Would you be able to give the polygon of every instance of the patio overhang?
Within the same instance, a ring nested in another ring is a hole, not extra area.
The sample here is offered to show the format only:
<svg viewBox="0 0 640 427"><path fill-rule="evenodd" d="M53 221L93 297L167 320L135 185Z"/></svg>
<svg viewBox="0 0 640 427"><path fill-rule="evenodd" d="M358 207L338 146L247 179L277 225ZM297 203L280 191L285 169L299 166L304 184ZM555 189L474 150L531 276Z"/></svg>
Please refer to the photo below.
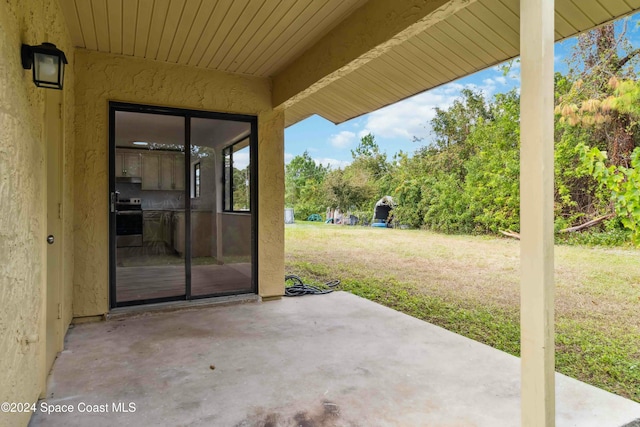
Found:
<svg viewBox="0 0 640 427"><path fill-rule="evenodd" d="M420 2L424 8L414 7L427 14L389 40L368 49L364 42L349 44L342 48L340 34L356 33L351 27L362 26L376 27L381 24L370 19L359 11L350 17L349 31L339 26L298 59L274 76L274 105L286 104L285 125L289 126L315 113L337 124L462 77L519 56L520 50L520 0L492 0L458 1L440 2ZM557 42L636 11L640 6L639 1L599 0L587 0L576 2L569 0L555 0L553 39ZM336 55L347 50L354 56ZM332 59L328 61L320 61L321 55ZM404 37L414 30L419 30L410 37Z"/></svg>
<svg viewBox="0 0 640 427"><path fill-rule="evenodd" d="M293 62L274 76L273 105L288 108L332 83L340 79L423 32L432 26L446 19L477 0L434 0L430 1L410 0L402 0L390 2L385 0L370 0L346 19Z"/></svg>

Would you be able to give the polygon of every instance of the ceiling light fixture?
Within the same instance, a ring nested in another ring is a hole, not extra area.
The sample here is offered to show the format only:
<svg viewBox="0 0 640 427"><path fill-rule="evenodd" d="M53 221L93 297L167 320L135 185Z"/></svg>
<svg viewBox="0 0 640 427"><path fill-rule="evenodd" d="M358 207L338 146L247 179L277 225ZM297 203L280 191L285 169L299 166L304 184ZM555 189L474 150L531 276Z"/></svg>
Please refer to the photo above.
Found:
<svg viewBox="0 0 640 427"><path fill-rule="evenodd" d="M146 146L150 144L148 142L140 141L135 141L131 143L134 145L142 146Z"/></svg>

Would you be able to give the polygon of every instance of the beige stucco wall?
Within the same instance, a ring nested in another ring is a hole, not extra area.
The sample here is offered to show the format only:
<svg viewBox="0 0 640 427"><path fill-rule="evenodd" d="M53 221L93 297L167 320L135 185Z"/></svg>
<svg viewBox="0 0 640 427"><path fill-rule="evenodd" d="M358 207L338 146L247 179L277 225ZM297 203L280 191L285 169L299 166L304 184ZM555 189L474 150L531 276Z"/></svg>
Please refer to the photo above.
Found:
<svg viewBox="0 0 640 427"><path fill-rule="evenodd" d="M74 315L79 317L97 315L108 312L108 101L117 101L242 114L257 115L259 123L259 243L260 293L266 296L281 295L283 291L284 259L283 187L284 183L283 114L271 110L271 85L269 80L235 75L208 70L122 56L78 50L76 54L76 158L75 180L83 184L76 187L75 238Z"/></svg>
<svg viewBox="0 0 640 427"><path fill-rule="evenodd" d="M259 294L263 297L269 297L284 294L284 164L284 144L273 144L269 141L284 141L284 111L270 111L259 117L258 130L259 135L258 160L259 177L258 188L258 209L259 215L258 224L259 246L258 254L259 284Z"/></svg>
<svg viewBox="0 0 640 427"><path fill-rule="evenodd" d="M45 304L46 248L45 244L46 228L46 176L45 145L43 139L45 89L36 88L32 81L31 70L23 70L20 58L21 43L38 44L48 40L66 52L70 63L74 61L73 49L58 2L54 0L7 0L0 2L0 109L0 261L0 402L35 402L40 394L44 375L43 358L45 350L44 308ZM72 184L70 178L73 165L73 71L69 69L65 76L63 124L64 130L65 178L63 192L63 236L57 236L59 242L72 242ZM64 244L65 257L62 295L64 330L71 319L71 273L73 269L73 244ZM27 423L30 414L8 414L0 412L0 425L22 425ZM37 342L28 345L26 337L37 338Z"/></svg>

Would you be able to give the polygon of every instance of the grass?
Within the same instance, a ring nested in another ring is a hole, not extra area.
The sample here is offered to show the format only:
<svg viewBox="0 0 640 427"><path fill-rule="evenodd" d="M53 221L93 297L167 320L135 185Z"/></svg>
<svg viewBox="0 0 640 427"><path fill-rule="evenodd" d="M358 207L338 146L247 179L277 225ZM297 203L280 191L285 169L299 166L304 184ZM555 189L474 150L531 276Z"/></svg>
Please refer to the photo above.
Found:
<svg viewBox="0 0 640 427"><path fill-rule="evenodd" d="M519 355L520 348L519 305L519 245L518 241L482 236L448 236L417 230L374 229L365 227L349 227L297 222L286 227L286 265L288 274L297 274L310 283L319 283L333 279L340 279L342 289L377 302L512 354ZM556 312L556 369L560 372L609 391L640 402L640 250L632 249L596 248L559 245L555 250Z"/></svg>

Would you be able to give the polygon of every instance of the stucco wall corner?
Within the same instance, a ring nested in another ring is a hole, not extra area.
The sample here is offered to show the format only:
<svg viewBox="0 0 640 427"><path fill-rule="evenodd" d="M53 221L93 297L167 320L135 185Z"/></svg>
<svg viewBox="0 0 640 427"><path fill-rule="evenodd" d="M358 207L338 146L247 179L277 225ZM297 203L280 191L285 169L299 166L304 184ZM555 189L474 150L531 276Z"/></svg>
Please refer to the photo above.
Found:
<svg viewBox="0 0 640 427"><path fill-rule="evenodd" d="M0 329L0 402L36 402L44 384L45 369L46 333L45 314L47 257L45 240L47 229L46 202L46 146L44 138L45 89L37 88L33 83L30 70L23 70L20 55L20 44L39 44L46 41L54 43L69 55L73 49L58 0L6 0L0 2L0 113L0 242ZM64 210L74 204L69 191L72 162L66 155L73 146L73 70L70 66L65 76L64 96L71 96L64 104L61 121L63 128L64 156L62 205ZM70 317L71 272L73 268L73 249L70 224L72 208L63 211L63 241L66 241L61 288L62 296L62 326L65 331ZM29 414L0 413L0 425L27 425Z"/></svg>

